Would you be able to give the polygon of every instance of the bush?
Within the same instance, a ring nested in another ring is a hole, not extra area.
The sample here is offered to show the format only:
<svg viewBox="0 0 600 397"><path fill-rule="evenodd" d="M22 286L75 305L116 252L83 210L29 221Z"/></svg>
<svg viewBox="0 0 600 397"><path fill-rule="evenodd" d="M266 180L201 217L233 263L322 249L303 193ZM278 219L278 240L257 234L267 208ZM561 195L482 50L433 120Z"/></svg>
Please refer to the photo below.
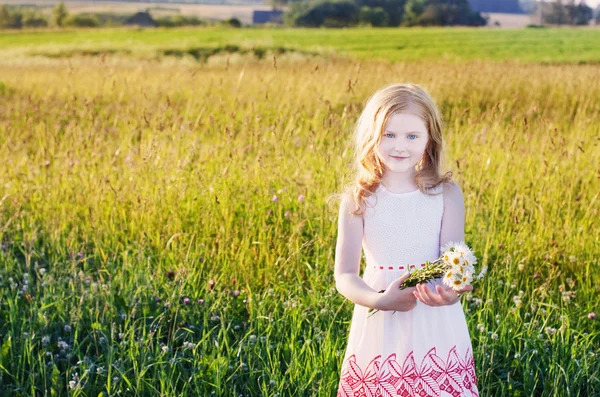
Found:
<svg viewBox="0 0 600 397"><path fill-rule="evenodd" d="M14 11L10 10L8 6L2 5L0 8L0 28L7 29L22 28L22 19L23 17L20 11Z"/></svg>
<svg viewBox="0 0 600 397"><path fill-rule="evenodd" d="M233 27L238 28L242 26L241 21L237 18L234 17L220 22L221 25Z"/></svg>
<svg viewBox="0 0 600 397"><path fill-rule="evenodd" d="M194 16L184 16L178 13L177 15L165 17L156 18L155 20L160 27L165 27L170 28L168 27L189 26L197 26L204 25L207 23Z"/></svg>
<svg viewBox="0 0 600 397"><path fill-rule="evenodd" d="M359 20L359 8L353 1L347 0L331 1L325 0L303 5L293 6L290 15L285 18L287 22L296 26L315 27L323 26L330 27L346 27L356 25Z"/></svg>
<svg viewBox="0 0 600 397"><path fill-rule="evenodd" d="M33 11L28 11L23 14L22 25L24 27L44 27L48 26L48 22L45 17L41 14L37 12Z"/></svg>
<svg viewBox="0 0 600 397"><path fill-rule="evenodd" d="M366 23L372 26L377 27L388 26L389 20L389 14L381 7L377 7L373 8L366 6L360 7L359 18L360 23Z"/></svg>
<svg viewBox="0 0 600 397"><path fill-rule="evenodd" d="M81 27L98 27L100 24L98 19L95 15L83 14L77 14L75 15L71 15L67 17L64 21L64 26Z"/></svg>

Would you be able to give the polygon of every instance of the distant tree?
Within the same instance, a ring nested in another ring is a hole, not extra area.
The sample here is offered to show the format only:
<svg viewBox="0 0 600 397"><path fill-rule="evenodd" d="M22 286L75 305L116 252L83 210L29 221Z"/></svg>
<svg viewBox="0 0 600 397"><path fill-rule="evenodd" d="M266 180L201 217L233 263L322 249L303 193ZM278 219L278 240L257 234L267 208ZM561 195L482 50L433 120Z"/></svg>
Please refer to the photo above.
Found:
<svg viewBox="0 0 600 397"><path fill-rule="evenodd" d="M388 23L385 25L395 27L399 26L402 21L405 8L406 0L355 0L357 5L361 8L367 6L373 9L380 7L387 13L388 17Z"/></svg>
<svg viewBox="0 0 600 397"><path fill-rule="evenodd" d="M321 26L330 27L344 27L353 26L357 24L359 20L359 8L353 0L317 0L315 1L294 3L289 12L284 15L284 21L288 24L296 26L317 27Z"/></svg>
<svg viewBox="0 0 600 397"><path fill-rule="evenodd" d="M85 14L74 14L76 15L71 15L67 17L64 21L64 26L83 27L97 27L101 25L98 19L95 15Z"/></svg>
<svg viewBox="0 0 600 397"><path fill-rule="evenodd" d="M574 0L570 0L568 4L566 4L561 0L557 0L551 3L542 2L537 5L542 8L536 11L541 14L542 23L557 25L587 25L592 18L593 20L593 10L582 1L580 4L576 5Z"/></svg>
<svg viewBox="0 0 600 397"><path fill-rule="evenodd" d="M1 28L5 29L10 27L11 19L11 15L7 5L1 5L0 8L0 28Z"/></svg>
<svg viewBox="0 0 600 397"><path fill-rule="evenodd" d="M0 28L9 29L17 29L22 27L22 19L23 17L21 12L17 10L11 11L7 5L2 5L0 8Z"/></svg>
<svg viewBox="0 0 600 397"><path fill-rule="evenodd" d="M360 23L367 23L375 27L379 27L388 26L389 20L389 16L387 12L383 8L379 7L372 8L367 6L360 7L359 18Z"/></svg>
<svg viewBox="0 0 600 397"><path fill-rule="evenodd" d="M45 17L41 14L32 10L23 13L23 17L22 22L23 27L44 27L48 26L48 22Z"/></svg>
<svg viewBox="0 0 600 397"><path fill-rule="evenodd" d="M53 21L56 26L63 26L65 21L68 16L68 12L66 7L64 3L61 1L55 7L52 12L53 14Z"/></svg>
<svg viewBox="0 0 600 397"><path fill-rule="evenodd" d="M408 0L405 6L402 26L413 26L417 25L424 26L451 26L455 25L476 26L482 26L487 24L487 20L481 16L479 12L474 12L471 8L468 0Z"/></svg>

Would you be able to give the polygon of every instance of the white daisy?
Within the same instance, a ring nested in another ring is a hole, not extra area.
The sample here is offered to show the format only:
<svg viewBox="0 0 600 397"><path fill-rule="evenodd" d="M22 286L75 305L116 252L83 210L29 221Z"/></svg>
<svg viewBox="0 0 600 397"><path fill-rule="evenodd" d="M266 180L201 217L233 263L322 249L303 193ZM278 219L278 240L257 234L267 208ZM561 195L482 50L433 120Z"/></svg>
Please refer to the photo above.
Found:
<svg viewBox="0 0 600 397"><path fill-rule="evenodd" d="M454 282L456 279L457 278L456 275L452 269L451 269L447 271L442 281L443 281L444 284L450 287L452 287Z"/></svg>
<svg viewBox="0 0 600 397"><path fill-rule="evenodd" d="M465 284L462 279L455 279L452 283L451 287L456 291L458 290L462 290L465 286Z"/></svg>
<svg viewBox="0 0 600 397"><path fill-rule="evenodd" d="M462 259L461 255L455 252L452 252L448 254L448 263L452 266L461 266L465 263L463 257Z"/></svg>

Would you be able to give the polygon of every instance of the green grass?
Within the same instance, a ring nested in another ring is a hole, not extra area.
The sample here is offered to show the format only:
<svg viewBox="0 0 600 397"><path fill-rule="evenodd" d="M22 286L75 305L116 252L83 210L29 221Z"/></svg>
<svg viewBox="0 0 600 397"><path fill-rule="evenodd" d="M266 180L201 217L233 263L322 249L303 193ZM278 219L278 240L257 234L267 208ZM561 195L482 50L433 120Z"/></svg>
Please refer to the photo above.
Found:
<svg viewBox="0 0 600 397"><path fill-rule="evenodd" d="M261 47L282 47L304 51L315 51L360 59L411 60L433 60L442 58L452 62L477 59L500 61L511 60L528 63L600 63L600 30L591 28L503 29L448 28L376 29L269 29L251 28L237 29L203 28L160 29L140 30L118 28L114 29L92 29L83 33L75 30L58 30L15 32L5 31L0 37L0 54L50 54L60 51L89 49L98 50L112 50L127 49L139 54L149 54L166 50L202 47L222 47L228 45L237 45L244 48Z"/></svg>
<svg viewBox="0 0 600 397"><path fill-rule="evenodd" d="M482 264L490 267L486 280L462 300L473 344L479 389L482 396L595 396L600 388L600 321L587 318L589 312L598 313L600 234L597 224L600 190L597 68L592 65L549 65L478 61L446 62L440 60L400 63L312 58L293 60L201 64L174 59L164 62L75 56L67 59L0 58L0 363L0 394L10 396L54 395L271 396L334 396L354 305L335 290L333 274L338 207L327 205L327 197L338 190L351 162L351 129L367 97L381 85L394 81L421 82L435 98L446 122L447 164L465 194L467 240ZM90 31L65 46L94 49L118 31ZM40 32L37 45L13 47L11 51L46 50L53 40ZM13 34L0 37L3 48L24 38ZM170 36L155 48L177 44ZM149 35L173 35L186 31L154 32ZM112 48L127 47L114 38ZM443 30L422 31L434 36Z"/></svg>

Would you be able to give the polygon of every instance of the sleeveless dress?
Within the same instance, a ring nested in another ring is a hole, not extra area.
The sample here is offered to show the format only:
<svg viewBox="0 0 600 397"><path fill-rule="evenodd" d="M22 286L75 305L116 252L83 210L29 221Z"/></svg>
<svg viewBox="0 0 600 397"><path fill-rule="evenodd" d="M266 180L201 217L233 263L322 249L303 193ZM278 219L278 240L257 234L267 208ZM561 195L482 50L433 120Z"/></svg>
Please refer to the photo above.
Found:
<svg viewBox="0 0 600 397"><path fill-rule="evenodd" d="M435 397L478 396L471 342L464 314L460 300L453 305L432 307L417 300L416 306L408 312L379 311L375 313L367 313L368 308L355 303L337 393L337 397L406 396ZM405 193L391 193L381 183L375 193L366 199L368 204L364 217L363 251L366 262L362 278L374 291L380 291L412 267L424 266L425 261L437 259L440 255L440 239L441 222L444 208L442 194L431 197L418 190ZM441 193L443 186L439 185L430 193ZM428 283L434 292L433 284L441 284L441 279Z"/></svg>

